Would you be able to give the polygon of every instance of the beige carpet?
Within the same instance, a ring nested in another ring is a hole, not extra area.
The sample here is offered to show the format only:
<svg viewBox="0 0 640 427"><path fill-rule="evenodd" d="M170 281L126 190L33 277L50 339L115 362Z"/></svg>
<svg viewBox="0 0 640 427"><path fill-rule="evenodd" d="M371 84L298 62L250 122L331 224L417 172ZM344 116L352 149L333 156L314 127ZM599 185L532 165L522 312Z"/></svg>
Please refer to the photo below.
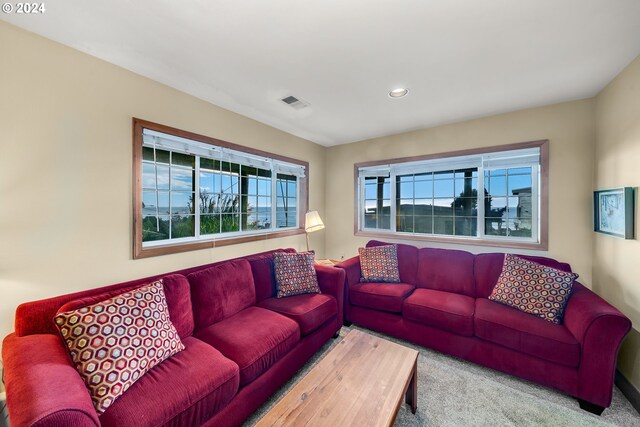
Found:
<svg viewBox="0 0 640 427"><path fill-rule="evenodd" d="M576 400L570 397L543 387L427 349L399 340L375 334L419 350L418 371L418 410L414 416L404 404L399 412L395 426L552 426L556 427L575 426L640 426L640 416L618 389L614 389L613 404L599 417L580 409ZM290 388L329 350L351 329L343 327L339 338L326 344L316 356L311 360L246 422L247 426L254 425L267 410Z"/></svg>

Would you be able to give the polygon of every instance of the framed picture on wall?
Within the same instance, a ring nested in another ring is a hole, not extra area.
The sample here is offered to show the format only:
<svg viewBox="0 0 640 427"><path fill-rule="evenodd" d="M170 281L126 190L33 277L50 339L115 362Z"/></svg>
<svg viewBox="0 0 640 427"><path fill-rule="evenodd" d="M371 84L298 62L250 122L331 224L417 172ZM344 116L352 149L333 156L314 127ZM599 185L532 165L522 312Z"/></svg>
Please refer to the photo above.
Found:
<svg viewBox="0 0 640 427"><path fill-rule="evenodd" d="M626 239L634 239L634 189L630 187L619 188L597 191L594 192L594 231Z"/></svg>

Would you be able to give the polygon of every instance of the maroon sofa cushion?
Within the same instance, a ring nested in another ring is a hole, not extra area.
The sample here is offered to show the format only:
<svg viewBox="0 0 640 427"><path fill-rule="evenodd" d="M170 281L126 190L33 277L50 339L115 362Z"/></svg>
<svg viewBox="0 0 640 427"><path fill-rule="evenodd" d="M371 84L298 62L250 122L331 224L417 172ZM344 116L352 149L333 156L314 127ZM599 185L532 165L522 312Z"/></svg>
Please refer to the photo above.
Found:
<svg viewBox="0 0 640 427"><path fill-rule="evenodd" d="M403 244L395 244L397 248L398 269L400 277L400 282L414 284L416 283L416 277L418 262L418 248L414 246ZM365 244L367 248L372 247L390 245L390 243L372 240Z"/></svg>
<svg viewBox="0 0 640 427"><path fill-rule="evenodd" d="M191 304L190 286L186 277L180 274L170 274L162 278L164 291L171 321L177 331L181 339L192 335L194 326L193 316ZM75 310L82 307L95 304L121 294L140 287L145 284L135 284L137 285L128 286L93 295L86 296L67 302L58 309L58 312L65 312Z"/></svg>
<svg viewBox="0 0 640 427"><path fill-rule="evenodd" d="M349 293L349 297L351 304L378 310L399 313L402 311L402 305L404 300L415 288L413 284L399 283L388 284L384 283L360 283L350 286Z"/></svg>
<svg viewBox="0 0 640 427"><path fill-rule="evenodd" d="M253 275L256 297L256 301L260 301L275 296L276 288L273 255L274 251L261 254L250 256L245 259L250 263ZM277 252L296 253L295 249L288 248L286 249L277 250Z"/></svg>
<svg viewBox="0 0 640 427"><path fill-rule="evenodd" d="M478 298L487 298L491 293L496 284L502 270L504 259L504 253L487 253L475 255L474 271L476 286L475 296ZM571 266L567 263L559 262L551 258L521 255L517 255L521 258L539 263L543 265L567 272L571 272Z"/></svg>
<svg viewBox="0 0 640 427"><path fill-rule="evenodd" d="M475 299L464 295L428 289L416 289L404 302L402 310L402 314L404 318L461 335L468 336L473 336L474 330L474 321Z"/></svg>
<svg viewBox="0 0 640 427"><path fill-rule="evenodd" d="M468 252L457 250L438 249L430 248L421 248L418 253L418 268L416 285L420 288L425 288L456 293L471 296L475 296L474 259L474 255Z"/></svg>
<svg viewBox="0 0 640 427"><path fill-rule="evenodd" d="M556 363L570 367L578 367L580 360L580 344L567 328L561 325L557 325L507 306L485 299L481 298L476 300L475 319L475 335L480 338L512 349Z"/></svg>
<svg viewBox="0 0 640 427"><path fill-rule="evenodd" d="M300 341L300 329L295 321L270 310L253 306L240 311L236 314L197 332L195 336L219 350L228 358L236 362L240 369L240 387L252 381L264 372L295 346Z"/></svg>
<svg viewBox="0 0 640 427"><path fill-rule="evenodd" d="M253 276L250 264L247 260L242 259L228 262L189 274L187 277L191 285L195 329L198 330L213 324L234 315L242 310L255 304L256 300Z"/></svg>
<svg viewBox="0 0 640 427"><path fill-rule="evenodd" d="M199 425L223 408L237 393L239 386L239 369L236 363L224 357L219 351L197 339L190 337L184 340L185 350L164 361L149 371L136 382L101 415L100 419L102 426L158 426L167 424L176 425Z"/></svg>
<svg viewBox="0 0 640 427"><path fill-rule="evenodd" d="M266 299L258 303L258 306L277 312L296 321L300 328L301 335L305 336L317 329L328 320L338 315L338 307L336 299L331 296L323 294L304 294L283 298L272 298Z"/></svg>

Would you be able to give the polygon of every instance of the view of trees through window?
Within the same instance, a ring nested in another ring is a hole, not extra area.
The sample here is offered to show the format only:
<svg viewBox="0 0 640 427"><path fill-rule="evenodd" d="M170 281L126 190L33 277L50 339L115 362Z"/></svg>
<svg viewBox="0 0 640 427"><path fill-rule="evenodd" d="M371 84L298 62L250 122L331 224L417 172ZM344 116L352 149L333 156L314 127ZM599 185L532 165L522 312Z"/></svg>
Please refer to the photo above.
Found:
<svg viewBox="0 0 640 427"><path fill-rule="evenodd" d="M142 173L142 210L143 242L211 235L276 228L296 227L297 221L298 176L276 173L275 194L272 187L272 171L242 164L218 160L145 146L143 150ZM276 207L274 225L272 219L274 198Z"/></svg>

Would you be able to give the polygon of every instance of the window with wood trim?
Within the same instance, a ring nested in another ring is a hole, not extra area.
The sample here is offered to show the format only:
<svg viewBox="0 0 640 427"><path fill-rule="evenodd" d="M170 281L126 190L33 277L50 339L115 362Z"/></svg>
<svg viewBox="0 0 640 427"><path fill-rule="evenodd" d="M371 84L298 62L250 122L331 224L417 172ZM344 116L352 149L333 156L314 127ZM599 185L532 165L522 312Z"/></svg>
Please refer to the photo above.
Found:
<svg viewBox="0 0 640 427"><path fill-rule="evenodd" d="M134 119L134 258L144 257L303 233L303 219L308 201L307 183L308 163L141 120Z"/></svg>
<svg viewBox="0 0 640 427"><path fill-rule="evenodd" d="M374 236L394 236L402 238L512 247L543 249L547 244L547 179L548 141L536 141L506 146L384 161L355 164L357 197L356 234Z"/></svg>

